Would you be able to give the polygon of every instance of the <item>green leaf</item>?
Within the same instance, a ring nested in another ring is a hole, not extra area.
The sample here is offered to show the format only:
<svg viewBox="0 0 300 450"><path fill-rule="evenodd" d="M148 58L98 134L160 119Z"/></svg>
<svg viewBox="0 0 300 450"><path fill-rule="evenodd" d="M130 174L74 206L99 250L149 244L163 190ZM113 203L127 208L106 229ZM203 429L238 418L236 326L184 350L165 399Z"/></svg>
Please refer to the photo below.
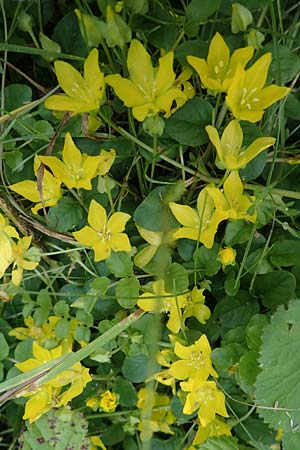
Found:
<svg viewBox="0 0 300 450"><path fill-rule="evenodd" d="M169 189L165 187L158 187L152 190L152 191L146 198L136 209L134 215L134 219L137 225L148 230L153 231L166 231L172 228L179 227L179 224L173 216L168 205L164 200L164 196L167 196L169 192Z"/></svg>
<svg viewBox="0 0 300 450"><path fill-rule="evenodd" d="M186 9L186 18L185 31L188 36L191 37L195 36L198 32L198 30L200 23L206 20L210 16L215 13L221 4L221 0L201 0L201 5L199 5L199 0L191 0Z"/></svg>
<svg viewBox="0 0 300 450"><path fill-rule="evenodd" d="M79 28L77 18L74 12L72 11L69 13L65 14L55 27L53 34L51 38L60 45L62 52L73 55L85 56L87 52L87 48L86 44L83 39Z"/></svg>
<svg viewBox="0 0 300 450"><path fill-rule="evenodd" d="M56 335L58 339L63 339L67 337L69 333L70 329L70 323L67 319L63 318L62 318L60 319L59 319L54 328L55 334Z"/></svg>
<svg viewBox="0 0 300 450"><path fill-rule="evenodd" d="M190 100L181 108L174 113L165 123L165 133L180 143L191 146L196 146L204 144L208 142L208 137L204 127L211 123L212 108L211 104L207 101L198 97L195 97Z"/></svg>
<svg viewBox="0 0 300 450"><path fill-rule="evenodd" d="M293 274L289 272L281 270L283 271L276 271L269 273L257 276L254 283L254 292L256 296L262 297L263 304L267 307L284 304L286 303L294 296L296 287L296 280Z"/></svg>
<svg viewBox="0 0 300 450"><path fill-rule="evenodd" d="M48 218L50 226L57 231L62 233L71 230L79 224L82 219L83 215L82 209L74 199L66 197L59 200L57 206L49 208L48 214Z"/></svg>
<svg viewBox="0 0 300 450"><path fill-rule="evenodd" d="M117 393L119 396L119 403L120 405L125 407L130 408L135 406L137 401L137 394L135 389L133 385L128 381L123 378L119 377L118 377L113 387L113 392Z"/></svg>
<svg viewBox="0 0 300 450"><path fill-rule="evenodd" d="M229 222L226 227L225 236L225 244L229 246L235 246L236 244L240 244L245 242L249 239L253 226L253 224L246 223L245 221L241 220L234 220L236 221Z"/></svg>
<svg viewBox="0 0 300 450"><path fill-rule="evenodd" d="M2 360L6 358L8 356L9 352L9 347L3 334L1 332L0 335L0 360Z"/></svg>
<svg viewBox="0 0 300 450"><path fill-rule="evenodd" d="M138 354L130 357L126 357L123 363L122 372L125 378L130 381L134 383L140 383L150 376L148 368L149 365L147 356L143 354Z"/></svg>
<svg viewBox="0 0 300 450"><path fill-rule="evenodd" d="M116 423L107 427L105 431L101 434L101 440L102 438L104 444L108 446L111 446L120 442L123 441L125 433L121 424L117 423Z"/></svg>
<svg viewBox="0 0 300 450"><path fill-rule="evenodd" d="M20 84L11 84L6 87L4 92L5 98L5 109L9 112L28 103L32 102L32 91L30 87L26 85Z"/></svg>
<svg viewBox="0 0 300 450"><path fill-rule="evenodd" d="M187 270L181 265L177 263L171 263L168 268L164 278L165 282L165 291L176 295L182 293L187 290L189 283Z"/></svg>
<svg viewBox="0 0 300 450"><path fill-rule="evenodd" d="M220 245L215 242L211 249L208 249L203 245L194 252L193 259L198 270L202 271L204 275L213 276L219 271L221 267L221 263L217 259L218 253L220 249Z"/></svg>
<svg viewBox="0 0 300 450"><path fill-rule="evenodd" d="M300 433L298 432L292 432L285 434L284 433L282 440L283 450L294 450L300 448Z"/></svg>
<svg viewBox="0 0 300 450"><path fill-rule="evenodd" d="M233 343L225 346L220 347L213 350L211 354L211 359L216 368L219 369L225 370L229 368L238 362L245 351L241 345L237 343Z"/></svg>
<svg viewBox="0 0 300 450"><path fill-rule="evenodd" d="M266 316L261 314L258 314L253 316L250 320L246 329L246 341L249 348L249 349L253 350L258 351L260 347L262 342L261 339L262 334L265 327L268 323L268 320Z"/></svg>
<svg viewBox="0 0 300 450"><path fill-rule="evenodd" d="M300 246L300 240L277 240L273 245L268 255L272 263L276 266L288 266L295 265L299 263Z"/></svg>
<svg viewBox="0 0 300 450"><path fill-rule="evenodd" d="M238 383L242 390L248 394L253 395L254 391L254 386L256 378L259 372L258 362L257 361L258 357L258 353L254 351L249 351L243 355L240 359L239 364L238 371L236 374L236 378Z"/></svg>
<svg viewBox="0 0 300 450"><path fill-rule="evenodd" d="M37 297L37 304L42 308L50 310L52 306L52 302L48 290L44 289L43 289L39 291Z"/></svg>
<svg viewBox="0 0 300 450"><path fill-rule="evenodd" d="M117 301L122 307L128 309L133 308L136 304L139 294L139 289L140 285L138 279L134 277L129 278L123 278L117 283L115 293Z"/></svg>
<svg viewBox="0 0 300 450"><path fill-rule="evenodd" d="M227 296L218 301L213 314L213 317L220 323L224 330L232 329L238 326L246 326L253 315L258 313L259 309L258 305L254 298L246 291L239 291L239 293L234 297Z"/></svg>
<svg viewBox="0 0 300 450"><path fill-rule="evenodd" d="M198 446L198 450L239 450L238 443L236 438L231 436L222 436L218 437L213 437L206 440L202 445Z"/></svg>
<svg viewBox="0 0 300 450"><path fill-rule="evenodd" d="M264 53L271 51L272 55L272 62L269 70L272 77L274 79L281 83L282 85L285 84L293 78L300 69L300 59L295 52L294 52L289 48L284 46L277 43L275 48L274 44L265 45L264 49ZM279 73L280 75L280 81L279 78Z"/></svg>
<svg viewBox="0 0 300 450"><path fill-rule="evenodd" d="M132 275L133 265L129 255L125 252L112 252L110 258L106 259L106 264L108 268L116 277L120 278L125 277L129 277Z"/></svg>
<svg viewBox="0 0 300 450"><path fill-rule="evenodd" d="M279 307L271 319L271 323L267 325L263 334L259 363L261 371L256 380L256 404L266 408L258 408L259 416L274 429L283 428L283 435L289 435L296 425L300 423L300 412L299 408L300 400L300 380L299 376L300 370L299 348L300 336L300 299L295 299L290 302L287 310L283 305Z"/></svg>
<svg viewBox="0 0 300 450"><path fill-rule="evenodd" d="M60 300L54 305L53 310L55 315L61 317L68 316L69 310L69 306L64 300Z"/></svg>

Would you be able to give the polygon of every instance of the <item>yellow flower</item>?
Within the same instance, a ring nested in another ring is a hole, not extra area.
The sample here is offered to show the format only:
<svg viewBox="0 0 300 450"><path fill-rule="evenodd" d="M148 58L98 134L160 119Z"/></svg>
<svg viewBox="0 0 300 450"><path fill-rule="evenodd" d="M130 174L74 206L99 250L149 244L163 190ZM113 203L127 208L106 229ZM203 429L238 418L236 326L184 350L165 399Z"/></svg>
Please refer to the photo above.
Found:
<svg viewBox="0 0 300 450"><path fill-rule="evenodd" d="M4 274L5 270L8 268L12 261L12 237L18 239L19 236L15 228L9 225L7 220L0 212L0 255L1 253L0 262L0 279Z"/></svg>
<svg viewBox="0 0 300 450"><path fill-rule="evenodd" d="M244 219L252 222L256 222L257 214L256 210L252 215L248 215L248 210L253 204L249 198L243 194L243 185L237 171L235 171L230 173L224 184L224 192L217 188L208 186L207 189L214 202L216 210L228 218L235 220L240 219Z"/></svg>
<svg viewBox="0 0 300 450"><path fill-rule="evenodd" d="M230 51L224 40L220 34L216 33L212 39L209 48L207 60L191 56L186 57L188 61L198 74L204 87L215 92L227 92L228 88L239 64L243 68L253 56L254 48L250 47L241 48L234 51L230 58Z"/></svg>
<svg viewBox="0 0 300 450"><path fill-rule="evenodd" d="M204 306L205 297L203 294L204 289L198 289L195 285L194 287L189 295L188 300L189 300L183 314L183 321L185 321L188 317L195 316L200 323L205 324L210 317L211 313L209 308L205 304Z"/></svg>
<svg viewBox="0 0 300 450"><path fill-rule="evenodd" d="M232 80L226 98L227 105L236 119L241 120L246 120L252 122L256 122L262 119L265 109L284 97L290 92L289 88L278 86L274 84L264 87L267 77L268 71L272 58L271 53L266 53L253 64L248 70L244 70L243 65L238 67Z"/></svg>
<svg viewBox="0 0 300 450"><path fill-rule="evenodd" d="M93 199L90 204L88 216L88 222L90 226L86 226L73 234L76 240L81 244L92 248L94 252L94 257L95 261L100 261L109 258L111 251L123 251L128 252L132 249L127 235L121 232L124 230L126 222L130 219L130 215L120 212L115 213L107 220L106 210L98 203Z"/></svg>
<svg viewBox="0 0 300 450"><path fill-rule="evenodd" d="M184 346L178 342L175 343L174 353L181 359L172 363L169 369L170 374L179 380L183 380L187 378L194 379L199 382L206 381L209 375L216 377L218 377L217 372L213 369L210 357L211 352L211 348L206 335L203 334L195 343L190 346Z"/></svg>
<svg viewBox="0 0 300 450"><path fill-rule="evenodd" d="M30 260L30 253L29 248L32 240L32 236L27 236L20 239L17 244L13 242L12 245L12 257L13 261L12 278L12 282L15 286L19 286L22 280L23 270L33 270L38 266L40 257L38 250L36 248L35 254L32 255L32 259L38 259L38 261Z"/></svg>
<svg viewBox="0 0 300 450"><path fill-rule="evenodd" d="M75 397L80 394L85 386L91 379L89 373L89 369L85 368L78 362L72 366L69 370L64 371L33 392L27 392L24 396L31 396L30 400L26 404L24 418L29 419L31 423L36 420L43 414L48 411L51 407L57 407L64 406ZM44 348L34 341L32 347L33 357L14 365L23 372L36 368L48 362L61 356L64 351L63 347L60 345L50 350ZM65 390L60 394L61 388L71 383L71 386Z"/></svg>
<svg viewBox="0 0 300 450"><path fill-rule="evenodd" d="M54 61L55 71L59 84L66 94L54 95L47 98L45 102L46 108L58 111L68 111L73 114L84 113L93 113L98 111L105 95L105 85L104 76L99 67L98 58L98 49L92 49L84 63L84 73L83 77L73 66L63 61Z"/></svg>
<svg viewBox="0 0 300 450"><path fill-rule="evenodd" d="M55 206L61 196L61 182L54 177L48 170L44 170L43 174L41 190L42 190L42 197L40 194L38 187L38 183L34 181L30 180L26 180L10 185L9 188L20 195L32 202L37 203L31 210L35 215L42 207ZM41 163L38 156L35 156L34 165L34 170L36 176Z"/></svg>
<svg viewBox="0 0 300 450"><path fill-rule="evenodd" d="M182 90L175 85L177 83L173 69L174 52L168 52L159 59L159 68L153 68L150 56L138 40L132 39L128 53L127 63L130 79L123 78L118 74L109 75L105 78L108 85L112 86L116 94L124 103L128 107L133 108L133 115L139 121L144 121L147 116L152 116L162 111L165 117L169 117L177 109L185 103L188 98ZM176 106L171 108L174 101Z"/></svg>
<svg viewBox="0 0 300 450"><path fill-rule="evenodd" d="M143 269L152 259L161 245L169 245L174 242L173 233L175 231L161 232L156 232L145 229L141 227L137 226L138 231L144 240L151 245L145 247L141 250L135 255L134 260L135 265Z"/></svg>
<svg viewBox="0 0 300 450"><path fill-rule="evenodd" d="M236 250L231 247L225 247L219 251L218 254L218 258L217 258L221 263L223 267L225 267L229 265L235 265L236 254Z"/></svg>
<svg viewBox="0 0 300 450"><path fill-rule="evenodd" d="M138 428L141 432L140 436L142 441L149 440L154 432L158 432L159 431L168 434L174 434L169 425L171 425L176 419L171 410L170 405L170 399L167 395L158 393L146 388L141 388L138 393L137 407L142 410L142 416ZM145 415L151 410L151 417Z"/></svg>
<svg viewBox="0 0 300 450"><path fill-rule="evenodd" d="M111 392L108 390L101 394L100 407L103 411L108 413L110 412L114 412L115 410L118 405L118 395L113 392Z"/></svg>
<svg viewBox="0 0 300 450"><path fill-rule="evenodd" d="M209 125L205 127L207 133L217 152L216 164L219 169L237 170L243 168L254 158L264 150L275 143L276 139L272 137L261 137L254 140L247 148L242 147L243 141L243 134L241 126L237 120L232 120L225 129L220 140L217 129L214 127Z"/></svg>
<svg viewBox="0 0 300 450"><path fill-rule="evenodd" d="M201 382L194 378L186 382L181 382L180 385L182 390L189 393L186 398L185 404L183 410L183 414L191 414L198 409L198 416L202 427L206 427L210 423L216 419L216 413L224 417L228 417L225 404L225 395L217 387L216 383L213 381L205 381Z"/></svg>
<svg viewBox="0 0 300 450"><path fill-rule="evenodd" d="M115 151L109 152L110 158L109 157L110 166L107 161L108 155L104 150L97 156L90 156L86 154L82 154L73 141L70 133L66 133L62 155L63 161L53 156L39 156L39 160L44 164L50 168L56 179L65 184L70 189L75 188L77 189L82 188L88 190L92 189L91 181L97 174L99 170L103 173L103 165L110 168L115 158Z"/></svg>
<svg viewBox="0 0 300 450"><path fill-rule="evenodd" d="M167 324L167 328L171 330L173 333L177 333L180 329L182 325L181 313L181 309L187 305L187 294L175 296L165 291L164 280L159 280L152 283L152 292L146 292L141 295L137 303L138 306L145 311L155 313L160 313L164 312L169 313L169 318Z"/></svg>
<svg viewBox="0 0 300 450"><path fill-rule="evenodd" d="M193 441L194 446L195 445L200 445L210 437L216 436L220 436L225 435L230 436L231 434L231 427L228 425L223 421L219 419L215 419L214 421L209 423L206 427L199 426L199 428L197 432Z"/></svg>
<svg viewBox="0 0 300 450"><path fill-rule="evenodd" d="M186 205L181 205L173 202L169 203L170 208L177 221L184 226L173 232L173 238L178 239L185 238L193 240L198 240L208 248L212 247L219 223L228 217L227 216L224 212L225 211L215 210L213 198L210 194L207 187L200 191L197 201L197 210L194 209Z"/></svg>
<svg viewBox="0 0 300 450"><path fill-rule="evenodd" d="M99 399L96 397L92 397L88 398L85 404L94 411L96 411L99 407Z"/></svg>

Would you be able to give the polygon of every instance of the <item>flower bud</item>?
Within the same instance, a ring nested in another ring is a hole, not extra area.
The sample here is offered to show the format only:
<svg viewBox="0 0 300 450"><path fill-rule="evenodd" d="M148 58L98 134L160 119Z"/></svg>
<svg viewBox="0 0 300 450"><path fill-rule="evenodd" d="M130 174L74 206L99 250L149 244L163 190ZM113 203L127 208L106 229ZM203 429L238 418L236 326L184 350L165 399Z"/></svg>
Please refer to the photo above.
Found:
<svg viewBox="0 0 300 450"><path fill-rule="evenodd" d="M247 45L250 46L254 47L256 49L262 48L262 45L261 45L265 38L264 34L257 30L253 29L249 29L249 30L247 34Z"/></svg>
<svg viewBox="0 0 300 450"><path fill-rule="evenodd" d="M115 13L109 4L106 11L106 26L104 36L108 47L113 47L118 46L122 48L126 42L130 42L131 38L131 30L120 15Z"/></svg>
<svg viewBox="0 0 300 450"><path fill-rule="evenodd" d="M157 116L150 116L145 119L143 123L143 130L152 137L156 135L157 136L162 136L162 135L164 131L165 123L162 117L155 115Z"/></svg>
<svg viewBox="0 0 300 450"><path fill-rule="evenodd" d="M246 31L248 26L252 23L253 19L251 12L245 7L242 5L238 3L233 3L232 6L232 12L231 29L233 33L237 33L240 31L244 32Z"/></svg>
<svg viewBox="0 0 300 450"><path fill-rule="evenodd" d="M96 17L92 15L85 14L81 11L75 8L75 12L77 16L79 25L80 31L83 37L86 41L89 47L98 47L99 43L103 40L103 36L106 25Z"/></svg>
<svg viewBox="0 0 300 450"><path fill-rule="evenodd" d="M26 32L32 33L33 21L33 20L32 16L24 11L22 11L18 14L17 18L18 26L19 27L21 31Z"/></svg>
<svg viewBox="0 0 300 450"><path fill-rule="evenodd" d="M218 252L218 261L220 261L223 267L225 267L229 265L233 265L235 264L236 254L236 250L231 247L225 247Z"/></svg>

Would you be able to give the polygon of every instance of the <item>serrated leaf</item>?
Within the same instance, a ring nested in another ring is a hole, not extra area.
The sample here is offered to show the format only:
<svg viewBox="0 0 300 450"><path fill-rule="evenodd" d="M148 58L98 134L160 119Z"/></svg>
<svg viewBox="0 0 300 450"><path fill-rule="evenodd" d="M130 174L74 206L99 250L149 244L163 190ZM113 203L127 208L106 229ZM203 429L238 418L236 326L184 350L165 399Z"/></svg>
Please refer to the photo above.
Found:
<svg viewBox="0 0 300 450"><path fill-rule="evenodd" d="M208 440L197 448L200 450L239 450L237 439L235 437L227 436L223 436L219 437L214 437L207 439Z"/></svg>
<svg viewBox="0 0 300 450"><path fill-rule="evenodd" d="M267 325L263 334L259 363L261 371L256 380L256 404L265 408L259 408L258 413L263 420L275 429L283 428L283 435L291 433L295 426L300 423L300 412L299 408L300 400L300 364L299 353L300 331L299 323L300 321L300 299L295 299L290 302L288 309L280 306L271 319L271 323Z"/></svg>
<svg viewBox="0 0 300 450"><path fill-rule="evenodd" d="M181 108L173 114L171 118L166 121L165 129L165 133L180 143L191 146L196 146L204 144L208 141L208 137L204 127L211 123L212 105L207 101L197 97L195 97L189 101Z"/></svg>

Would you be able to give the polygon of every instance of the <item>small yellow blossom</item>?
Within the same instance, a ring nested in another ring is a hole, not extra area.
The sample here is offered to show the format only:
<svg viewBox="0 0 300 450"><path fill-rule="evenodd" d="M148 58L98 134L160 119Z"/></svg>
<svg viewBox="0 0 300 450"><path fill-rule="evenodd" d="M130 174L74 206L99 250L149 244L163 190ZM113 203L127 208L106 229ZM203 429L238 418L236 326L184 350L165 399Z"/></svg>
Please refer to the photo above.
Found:
<svg viewBox="0 0 300 450"><path fill-rule="evenodd" d="M223 421L219 419L216 418L215 420L211 422L205 427L203 427L200 425L193 441L194 446L195 445L200 445L210 437L226 435L229 436L231 435L231 427Z"/></svg>
<svg viewBox="0 0 300 450"><path fill-rule="evenodd" d="M175 296L165 291L164 280L159 280L152 283L152 291L143 293L139 298L137 305L145 311L155 313L160 313L164 312L169 313L169 318L167 324L167 328L171 330L173 333L177 333L180 329L182 325L181 311L187 304L187 294L183 295L179 295Z"/></svg>
<svg viewBox="0 0 300 450"><path fill-rule="evenodd" d="M33 270L38 266L40 257L38 250L36 249L35 255L32 255L33 259L38 259L38 261L29 259L30 257L29 247L30 247L32 236L27 236L19 239L18 243L12 243L12 258L13 262L12 277L12 282L15 286L19 286L22 280L23 270Z"/></svg>
<svg viewBox="0 0 300 450"><path fill-rule="evenodd" d="M83 77L73 66L63 61L54 61L55 71L59 84L66 94L53 95L47 98L45 102L46 108L58 111L67 111L73 114L84 113L94 113L98 111L104 99L105 91L105 86L104 75L99 68L98 57L98 49L92 49L84 63L84 73Z"/></svg>
<svg viewBox="0 0 300 450"><path fill-rule="evenodd" d="M135 118L139 121L143 122L147 116L153 116L163 111L165 117L168 117L186 102L191 96L192 92L188 89L189 97L181 89L181 84L187 80L177 81L173 68L174 51L168 52L159 59L159 67L155 69L152 65L150 56L142 45L138 40L132 39L128 53L127 63L130 79L123 78L119 74L107 75L106 80L107 84L113 87L116 94L124 103L127 107L131 107ZM176 106L172 107L174 101ZM187 87L186 83L183 87Z"/></svg>
<svg viewBox="0 0 300 450"><path fill-rule="evenodd" d="M214 127L209 125L205 127L210 140L216 148L217 153L216 164L219 169L237 170L243 168L254 158L264 150L275 143L276 139L272 137L261 137L256 139L246 148L242 146L243 142L243 134L241 126L237 120L232 120L225 129L220 140L217 129Z"/></svg>
<svg viewBox="0 0 300 450"><path fill-rule="evenodd" d="M207 189L214 202L216 210L223 216L233 220L244 219L254 223L257 217L257 212L255 211L251 215L247 212L253 204L249 197L243 194L243 185L241 180L237 171L232 171L224 183L224 192L217 188L208 186Z"/></svg>
<svg viewBox="0 0 300 450"><path fill-rule="evenodd" d="M146 441L150 439L155 432L162 432L168 434L174 434L170 427L170 426L176 419L171 410L170 403L170 399L167 395L158 393L146 388L141 388L138 393L138 398L137 407L142 410L141 413L141 419L138 428L141 433L140 436L142 441ZM148 412L151 411L151 416L148 418Z"/></svg>
<svg viewBox="0 0 300 450"><path fill-rule="evenodd" d="M184 310L183 317L184 322L188 317L196 317L200 323L205 324L210 317L211 313L209 308L205 304L204 306L205 297L203 294L204 289L198 289L195 285L188 297L188 304Z"/></svg>
<svg viewBox="0 0 300 450"><path fill-rule="evenodd" d="M0 279L4 274L5 270L8 268L12 261L12 242L13 242L11 238L20 238L15 228L9 225L7 220L0 212L0 252L1 256L0 259Z"/></svg>
<svg viewBox="0 0 300 450"><path fill-rule="evenodd" d="M32 422L36 420L43 414L53 407L65 406L70 401L81 393L86 384L92 379L89 373L89 369L85 368L78 362L72 366L69 370L64 371L43 385L33 392L28 392L23 395L32 397L27 402L25 406L25 412L23 418ZM64 350L61 345L49 350L42 347L34 340L32 347L33 358L28 359L15 365L18 369L24 372L34 369L52 360L62 356ZM61 388L69 384L72 385L61 393Z"/></svg>
<svg viewBox="0 0 300 450"><path fill-rule="evenodd" d="M265 110L274 103L288 95L290 88L279 86L274 84L264 87L267 77L269 67L271 63L272 57L271 53L266 53L253 64L250 68L246 70L240 65L237 69L233 78L230 84L226 98L226 103L235 118L239 120L246 120L252 122L256 122L262 119Z"/></svg>
<svg viewBox="0 0 300 450"><path fill-rule="evenodd" d="M181 382L180 386L183 391L188 392L184 406L183 411L184 414L191 414L198 409L198 416L202 427L206 427L209 423L213 422L218 414L224 417L228 417L225 404L225 396L222 391L218 389L216 383L213 381L199 381L194 378L186 382Z"/></svg>
<svg viewBox="0 0 300 450"><path fill-rule="evenodd" d="M24 197L32 202L37 203L32 209L33 214L37 214L39 210L45 207L51 206L55 206L61 197L61 182L54 177L48 170L44 170L43 173L41 189L41 193L40 195L38 183L34 181L30 180L26 180L10 185L9 188L13 191ZM41 163L38 156L35 156L34 165L34 170L36 176Z"/></svg>
<svg viewBox="0 0 300 450"><path fill-rule="evenodd" d="M86 406L90 408L94 411L96 411L99 407L100 406L99 402L99 398L95 397L91 397L86 400Z"/></svg>
<svg viewBox="0 0 300 450"><path fill-rule="evenodd" d="M223 267L225 267L229 265L235 265L236 254L236 250L231 247L225 247L219 251L218 254L218 258L217 258L221 263Z"/></svg>
<svg viewBox="0 0 300 450"><path fill-rule="evenodd" d="M187 378L198 380L197 382L206 381L209 375L216 377L218 377L217 372L213 369L210 357L211 349L207 336L203 334L195 343L190 346L184 346L178 342L175 343L174 353L181 359L172 363L169 369L170 374L179 380L184 380Z"/></svg>
<svg viewBox="0 0 300 450"><path fill-rule="evenodd" d="M277 441L281 441L283 436L283 429L281 428L280 427L277 431L277 433L275 439Z"/></svg>
<svg viewBox="0 0 300 450"><path fill-rule="evenodd" d="M90 204L88 215L88 222L90 226L86 226L80 230L72 234L78 242L92 248L94 252L94 257L95 261L100 261L109 258L111 250L116 252L121 251L129 252L132 249L127 235L123 233L126 223L130 219L130 215L120 212L113 213L109 219L107 219L106 211L103 206L98 203L93 199Z"/></svg>
<svg viewBox="0 0 300 450"><path fill-rule="evenodd" d="M234 51L230 57L230 51L222 36L217 32L212 39L209 48L207 60L192 56L187 57L188 61L198 74L204 87L214 92L227 92L228 89L239 64L243 68L253 56L254 48L250 47L241 48Z"/></svg>
<svg viewBox="0 0 300 450"><path fill-rule="evenodd" d="M104 166L109 169L113 162L115 157L115 152L113 151L109 152L110 157L108 162L108 153L103 150L101 152L98 156L91 156L81 153L72 139L70 133L66 133L62 155L63 161L53 156L39 156L39 160L44 164L50 168L56 179L65 184L70 189L75 188L77 189L82 188L88 190L92 190L91 180L96 176L99 171L103 174L108 173L103 171Z"/></svg>
<svg viewBox="0 0 300 450"><path fill-rule="evenodd" d="M99 406L103 411L108 413L110 412L114 412L116 408L118 405L118 395L113 392L111 392L108 390L101 394L101 398Z"/></svg>
<svg viewBox="0 0 300 450"><path fill-rule="evenodd" d="M212 248L214 241L214 237L217 231L218 226L221 221L227 218L227 215L223 211L215 209L213 197L210 194L207 187L200 191L197 201L197 210L186 205L182 205L172 202L169 205L172 212L176 219L184 227L182 227L173 232L173 239L179 239L184 238L201 241L207 248Z"/></svg>

